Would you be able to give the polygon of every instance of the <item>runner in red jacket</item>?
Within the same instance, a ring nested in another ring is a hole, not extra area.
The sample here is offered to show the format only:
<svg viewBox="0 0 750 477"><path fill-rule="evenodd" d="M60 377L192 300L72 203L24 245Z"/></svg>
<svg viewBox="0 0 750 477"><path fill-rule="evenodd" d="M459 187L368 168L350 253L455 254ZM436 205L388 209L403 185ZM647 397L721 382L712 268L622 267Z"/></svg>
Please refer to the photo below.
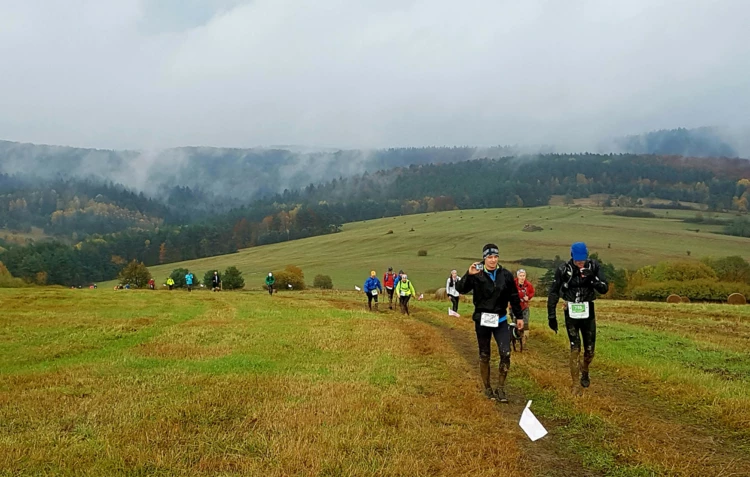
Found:
<svg viewBox="0 0 750 477"><path fill-rule="evenodd" d="M392 305L394 293L394 284L396 276L393 272L393 268L389 266L388 272L384 274L383 281L383 285L386 289L388 295L389 301L389 309L393 309Z"/></svg>
<svg viewBox="0 0 750 477"><path fill-rule="evenodd" d="M518 332L521 336L521 349L523 350L526 346L528 332L530 311L529 306L530 300L534 297L535 291L533 286L530 281L526 280L526 271L522 269L519 269L516 274L517 276L515 281L521 303L522 315L521 317L516 316L516 324Z"/></svg>

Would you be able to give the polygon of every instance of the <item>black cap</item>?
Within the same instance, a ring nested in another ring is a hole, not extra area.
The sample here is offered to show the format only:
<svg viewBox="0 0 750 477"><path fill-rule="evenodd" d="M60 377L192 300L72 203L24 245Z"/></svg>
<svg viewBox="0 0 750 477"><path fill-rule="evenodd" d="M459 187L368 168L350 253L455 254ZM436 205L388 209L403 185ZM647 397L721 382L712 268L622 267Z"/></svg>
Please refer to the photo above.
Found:
<svg viewBox="0 0 750 477"><path fill-rule="evenodd" d="M392 267L388 267L388 271L392 271L394 269Z"/></svg>

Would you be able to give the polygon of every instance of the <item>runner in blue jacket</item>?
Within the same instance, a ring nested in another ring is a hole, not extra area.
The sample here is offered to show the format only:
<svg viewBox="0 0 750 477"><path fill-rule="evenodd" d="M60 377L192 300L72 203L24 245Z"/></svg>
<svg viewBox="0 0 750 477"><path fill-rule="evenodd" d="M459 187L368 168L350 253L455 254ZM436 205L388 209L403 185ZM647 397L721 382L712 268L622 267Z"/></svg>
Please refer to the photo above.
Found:
<svg viewBox="0 0 750 477"><path fill-rule="evenodd" d="M370 277L365 281L363 289L364 293L367 295L368 301L368 308L372 311L372 301L375 300L375 311L378 311L378 294L383 292L381 283L377 276L375 271L370 271Z"/></svg>

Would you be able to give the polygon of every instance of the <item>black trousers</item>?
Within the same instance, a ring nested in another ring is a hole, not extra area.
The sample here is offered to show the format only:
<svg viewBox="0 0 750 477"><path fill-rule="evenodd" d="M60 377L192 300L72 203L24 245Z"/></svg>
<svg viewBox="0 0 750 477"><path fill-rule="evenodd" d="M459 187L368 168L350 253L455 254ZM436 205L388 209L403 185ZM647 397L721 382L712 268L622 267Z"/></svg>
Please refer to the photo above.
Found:
<svg viewBox="0 0 750 477"><path fill-rule="evenodd" d="M583 342L584 353L589 354L593 356L595 350L596 334L596 325L595 318L591 317L586 319L574 319L570 318L566 309L565 316L565 323L568 336L570 343L571 351L581 351L581 342Z"/></svg>
<svg viewBox="0 0 750 477"><path fill-rule="evenodd" d="M452 309L454 312L458 312L459 298L458 296L450 296L450 297L452 304Z"/></svg>
<svg viewBox="0 0 750 477"><path fill-rule="evenodd" d="M368 303L368 307L372 308L371 307L371 306L373 299L377 305L378 301L378 295L373 295L371 291L370 293L367 293Z"/></svg>
<svg viewBox="0 0 750 477"><path fill-rule="evenodd" d="M394 295L394 289L392 288L387 288L386 286L387 295L388 293L389 303L392 303Z"/></svg>
<svg viewBox="0 0 750 477"><path fill-rule="evenodd" d="M500 357L501 366L505 363L508 367L510 363L510 331L507 319L503 322L499 323L499 326L495 328L481 326L479 320L475 320L475 330L478 344L480 361L489 363L491 355L491 343L493 336L496 343Z"/></svg>
<svg viewBox="0 0 750 477"><path fill-rule="evenodd" d="M583 343L583 359L579 369L585 373L589 373L589 366L593 360L595 353L596 331L596 322L593 313L588 319L574 319L570 318L566 309L565 314L565 322L571 349L570 366L571 364L571 375L576 379L581 346L581 340Z"/></svg>
<svg viewBox="0 0 750 477"><path fill-rule="evenodd" d="M399 299L401 310L401 312L406 314L409 315L409 309L408 305L411 297L410 295L408 296L400 296Z"/></svg>

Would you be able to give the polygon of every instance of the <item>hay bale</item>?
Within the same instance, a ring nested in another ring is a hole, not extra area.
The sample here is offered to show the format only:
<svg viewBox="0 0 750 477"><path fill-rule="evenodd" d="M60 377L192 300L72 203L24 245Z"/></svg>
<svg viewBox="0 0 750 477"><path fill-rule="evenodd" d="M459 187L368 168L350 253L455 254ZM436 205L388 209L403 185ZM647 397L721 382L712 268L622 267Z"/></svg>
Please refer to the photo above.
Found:
<svg viewBox="0 0 750 477"><path fill-rule="evenodd" d="M680 297L682 303L690 303L690 301L689 297L683 296L684 297Z"/></svg>
<svg viewBox="0 0 750 477"><path fill-rule="evenodd" d="M746 300L745 296L740 293L734 293L730 295L729 294L727 301L728 304L733 304L742 305L747 304L747 300Z"/></svg>
<svg viewBox="0 0 750 477"><path fill-rule="evenodd" d="M446 288L438 288L434 295L435 299L439 300L443 300L447 299L447 295Z"/></svg>
<svg viewBox="0 0 750 477"><path fill-rule="evenodd" d="M666 298L667 303L681 303L682 301L680 296L679 295L671 294Z"/></svg>
<svg viewBox="0 0 750 477"><path fill-rule="evenodd" d="M533 224L525 224L525 225L522 230L522 231L527 232L535 232L545 230L541 227Z"/></svg>

